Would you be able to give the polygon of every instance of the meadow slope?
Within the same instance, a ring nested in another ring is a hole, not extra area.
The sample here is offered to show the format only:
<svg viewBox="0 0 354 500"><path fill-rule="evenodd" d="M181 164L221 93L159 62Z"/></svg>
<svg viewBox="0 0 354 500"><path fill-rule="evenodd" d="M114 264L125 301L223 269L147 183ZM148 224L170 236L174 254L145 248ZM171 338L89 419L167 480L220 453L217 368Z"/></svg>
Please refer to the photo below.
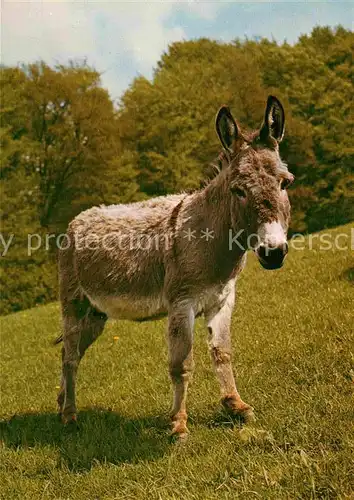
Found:
<svg viewBox="0 0 354 500"><path fill-rule="evenodd" d="M60 349L50 344L60 331L59 305L55 303L1 318L1 499L233 499L354 498L353 435L354 287L354 258L349 242L351 227L347 225L328 232L333 242L337 234L347 234L347 250L320 250L318 236L314 239L312 249L291 251L284 269L273 272L262 270L252 254L238 287L238 304L232 324L234 362L240 392L244 399L255 407L257 420L253 426L242 428L232 421L219 409L219 394L206 347L206 333L202 319L197 322L195 341L196 372L189 394L190 438L184 446L169 442L167 414L170 406L171 390L167 372L167 351L165 343L165 321L147 323L140 325L129 322L109 322L103 335L89 351L80 366L77 389L80 427L75 431L62 427L56 415L56 395L60 371ZM338 243L344 246L346 237L342 236Z"/></svg>

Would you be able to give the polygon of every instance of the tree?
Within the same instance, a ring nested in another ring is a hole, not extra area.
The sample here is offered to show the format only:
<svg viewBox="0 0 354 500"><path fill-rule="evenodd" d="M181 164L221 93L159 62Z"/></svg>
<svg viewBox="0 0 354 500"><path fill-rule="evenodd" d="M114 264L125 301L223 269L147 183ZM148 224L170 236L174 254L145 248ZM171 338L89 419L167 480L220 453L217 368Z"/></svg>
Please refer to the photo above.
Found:
<svg viewBox="0 0 354 500"><path fill-rule="evenodd" d="M39 63L21 68L3 68L1 74L2 97L0 138L1 144L1 229L4 242L14 235L10 249L3 259L2 285L3 313L52 299L56 297L55 238L47 239L50 234L54 235L64 231L69 220L82 210L94 204L131 201L137 194L132 186L137 173L134 169L126 171L124 163L129 153L122 153L117 128L116 113L106 90L100 87L99 73L85 66L70 65L51 68L43 63ZM27 239L36 234L42 241L41 247L29 256L27 249Z"/></svg>

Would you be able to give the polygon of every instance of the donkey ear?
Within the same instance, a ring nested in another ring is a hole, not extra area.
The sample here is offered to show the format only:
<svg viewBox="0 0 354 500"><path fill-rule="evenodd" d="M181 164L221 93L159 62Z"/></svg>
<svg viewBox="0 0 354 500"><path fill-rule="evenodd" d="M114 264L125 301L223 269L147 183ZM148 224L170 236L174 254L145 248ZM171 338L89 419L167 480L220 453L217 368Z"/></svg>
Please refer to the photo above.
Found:
<svg viewBox="0 0 354 500"><path fill-rule="evenodd" d="M216 131L219 138L224 148L229 152L233 152L233 143L239 138L240 134L238 126L231 113L228 107L222 106L218 112L216 118Z"/></svg>
<svg viewBox="0 0 354 500"><path fill-rule="evenodd" d="M266 109L264 119L260 132L260 138L264 143L270 136L278 141L276 142L281 142L284 134L285 124L285 115L283 107L279 100L274 96L269 95L267 102Z"/></svg>

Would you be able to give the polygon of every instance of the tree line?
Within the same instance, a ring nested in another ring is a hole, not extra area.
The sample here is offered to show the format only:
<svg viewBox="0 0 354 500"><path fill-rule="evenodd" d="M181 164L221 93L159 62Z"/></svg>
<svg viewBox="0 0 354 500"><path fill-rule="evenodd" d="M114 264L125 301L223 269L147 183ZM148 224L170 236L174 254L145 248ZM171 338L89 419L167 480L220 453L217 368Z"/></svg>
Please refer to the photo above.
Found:
<svg viewBox="0 0 354 500"><path fill-rule="evenodd" d="M282 157L296 177L296 181L289 191L293 209L291 232L311 232L354 220L354 150L353 71L354 33L343 28L316 27L310 35L301 36L295 45L260 39L223 43L207 39L179 42L170 45L159 61L151 81L141 76L136 77L117 104L112 101L107 90L102 87L99 73L88 65L73 63L51 67L43 62L23 66L1 68L1 200L2 266L0 278L2 300L1 313L7 313L56 299L55 245L42 244L29 255L27 243L29 233L45 240L47 234L62 234L71 219L82 210L96 204L126 203L183 190L199 188L210 174L210 162L220 151L214 128L215 114L220 105L227 104L242 125L253 129L260 125L267 95L273 93L283 102L286 112L286 135L281 147Z"/></svg>

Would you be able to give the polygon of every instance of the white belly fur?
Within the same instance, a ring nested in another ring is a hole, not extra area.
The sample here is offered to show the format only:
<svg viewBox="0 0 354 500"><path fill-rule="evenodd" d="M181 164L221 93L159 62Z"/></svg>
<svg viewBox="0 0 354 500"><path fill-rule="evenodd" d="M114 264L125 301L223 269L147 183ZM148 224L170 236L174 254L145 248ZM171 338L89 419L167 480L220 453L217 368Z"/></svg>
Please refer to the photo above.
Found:
<svg viewBox="0 0 354 500"><path fill-rule="evenodd" d="M116 319L124 319L137 320L157 316L166 312L166 308L163 303L162 298L158 297L140 298L125 296L89 297L90 302L100 311L105 313L109 318Z"/></svg>
<svg viewBox="0 0 354 500"><path fill-rule="evenodd" d="M105 313L109 318L116 319L138 320L152 318L162 315L167 314L167 305L163 299L162 295L145 298L119 295L119 296L96 297L88 296L91 303L100 311ZM232 279L225 286L217 285L205 290L202 294L192 300L192 305L195 315L203 311L212 309L222 304L234 288L236 280Z"/></svg>

